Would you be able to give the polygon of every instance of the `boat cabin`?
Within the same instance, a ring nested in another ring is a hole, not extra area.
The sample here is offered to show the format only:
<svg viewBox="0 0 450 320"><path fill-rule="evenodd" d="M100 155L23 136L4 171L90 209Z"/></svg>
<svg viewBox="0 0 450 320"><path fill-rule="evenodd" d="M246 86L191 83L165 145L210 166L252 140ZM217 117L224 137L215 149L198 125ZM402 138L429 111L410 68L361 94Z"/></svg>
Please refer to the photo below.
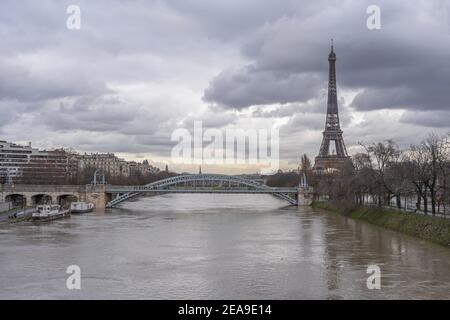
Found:
<svg viewBox="0 0 450 320"><path fill-rule="evenodd" d="M57 212L59 211L60 207L59 205L38 205L36 209L38 213L43 214L48 214L52 213Z"/></svg>

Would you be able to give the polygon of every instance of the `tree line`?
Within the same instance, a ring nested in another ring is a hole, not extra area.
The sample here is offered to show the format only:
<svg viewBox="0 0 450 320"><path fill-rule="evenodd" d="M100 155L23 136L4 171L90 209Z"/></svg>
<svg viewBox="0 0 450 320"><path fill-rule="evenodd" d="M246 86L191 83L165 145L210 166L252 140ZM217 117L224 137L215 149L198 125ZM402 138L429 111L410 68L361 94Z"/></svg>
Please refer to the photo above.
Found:
<svg viewBox="0 0 450 320"><path fill-rule="evenodd" d="M392 140L369 143L371 144L359 143L364 151L354 155L348 165L344 166L338 171L320 175L314 175L313 181L316 198L326 197L344 207L350 207L360 205L395 206L400 209L404 208L407 199L413 199L413 205L416 210L422 210L426 214L430 213L435 214L448 208L450 201L450 142L448 136L439 136L431 133L426 139L407 148L402 149ZM312 175L311 167L304 167L304 171Z"/></svg>
<svg viewBox="0 0 450 320"><path fill-rule="evenodd" d="M327 199L334 202L344 209L362 205L395 206L400 209L406 206L406 200L412 201L412 206L417 210L421 210L426 214L430 213L435 214L441 211L446 211L450 205L450 141L449 136L439 136L431 133L427 138L419 143L402 149L392 140L360 144L362 151L356 154L344 165L337 170L324 173L313 172L312 163L306 154L302 155L299 166L299 170L285 173L281 172L264 178L267 185L275 187L293 187L299 184L300 176L305 174L309 183L314 189L314 199ZM72 184L81 185L91 183L96 169L92 167L78 168L75 174L64 167L38 163L28 168L16 183L41 184ZM106 174L105 178L107 183L118 185L142 185L173 176L177 174L167 170L154 173L142 173L138 171L133 172L128 176L117 176Z"/></svg>

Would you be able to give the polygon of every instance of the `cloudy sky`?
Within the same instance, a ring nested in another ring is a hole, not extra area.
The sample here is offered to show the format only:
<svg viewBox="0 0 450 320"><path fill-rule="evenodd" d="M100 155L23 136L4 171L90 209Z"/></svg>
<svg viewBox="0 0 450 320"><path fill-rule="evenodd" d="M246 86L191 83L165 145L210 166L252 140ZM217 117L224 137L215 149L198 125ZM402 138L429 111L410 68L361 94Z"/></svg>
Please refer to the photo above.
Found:
<svg viewBox="0 0 450 320"><path fill-rule="evenodd" d="M4 0L0 4L0 139L21 143L32 141L34 146L43 148L70 147L83 152L114 152L130 160L150 159L160 165L170 161L170 154L175 143L169 138L176 128L193 129L193 122L200 119L206 128L262 128L275 124L280 125L280 155L282 169L295 167L302 152L316 156L321 140L325 117L328 68L329 39L334 38L337 66L338 97L344 138L350 155L358 151L358 141L376 141L393 138L401 147L417 142L431 132L446 134L450 129L450 1L381 1L341 0L337 1L239 0L96 1ZM68 5L78 5L81 10L81 29L69 30L66 26ZM381 10L381 29L367 29L368 5L378 5ZM208 167L210 171L255 172L254 166ZM174 170L195 170L188 166L171 164Z"/></svg>

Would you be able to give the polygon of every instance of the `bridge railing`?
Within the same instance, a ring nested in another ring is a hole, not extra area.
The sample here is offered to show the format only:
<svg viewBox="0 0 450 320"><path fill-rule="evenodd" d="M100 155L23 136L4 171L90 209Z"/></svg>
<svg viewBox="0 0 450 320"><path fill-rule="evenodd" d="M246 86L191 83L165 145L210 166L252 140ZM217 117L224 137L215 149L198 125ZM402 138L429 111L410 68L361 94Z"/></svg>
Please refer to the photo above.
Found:
<svg viewBox="0 0 450 320"><path fill-rule="evenodd" d="M13 192L17 191L24 192L33 192L37 191L48 192L75 192L84 191L85 187L84 185L48 185L42 184L44 185L36 184L37 185L29 184L15 184L11 185L0 185L0 191L5 192Z"/></svg>
<svg viewBox="0 0 450 320"><path fill-rule="evenodd" d="M107 186L105 191L110 193L135 192L162 192L166 191L169 192L172 190L177 190L181 191L186 190L199 190L199 191L203 190L208 191L208 190L227 191L239 190L258 191L273 193L295 193L298 191L297 188L276 187L260 188L244 187L246 188L238 187L232 188L224 187L220 188L210 187L203 187L199 186L195 187L176 187L172 186L168 187L163 187L151 188L143 186Z"/></svg>

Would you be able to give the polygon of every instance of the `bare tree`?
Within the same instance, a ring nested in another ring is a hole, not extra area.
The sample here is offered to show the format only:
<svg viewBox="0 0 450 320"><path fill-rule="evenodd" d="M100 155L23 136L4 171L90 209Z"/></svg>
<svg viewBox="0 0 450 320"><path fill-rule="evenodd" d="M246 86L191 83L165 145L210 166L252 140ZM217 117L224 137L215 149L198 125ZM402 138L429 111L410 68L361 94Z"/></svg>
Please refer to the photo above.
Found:
<svg viewBox="0 0 450 320"><path fill-rule="evenodd" d="M442 179L446 179L445 165L448 161L448 156L447 152L448 142L445 138L432 133L428 137L422 144L425 151L427 155L428 163L429 161L428 167L429 175L430 179L426 182L426 186L429 190L430 194L432 214L436 215L437 196L440 190L445 187L445 182L440 184L438 180L440 176Z"/></svg>
<svg viewBox="0 0 450 320"><path fill-rule="evenodd" d="M368 146L361 144L365 149L370 162L372 164L372 168L371 172L377 194L378 206L382 206L384 204L389 204L392 197L396 197L400 198L402 189L395 179L392 179L392 172L394 172L394 168L399 161L400 160L401 152L395 143L391 139L384 142L373 143Z"/></svg>
<svg viewBox="0 0 450 320"><path fill-rule="evenodd" d="M428 193L427 186L429 183L430 177L428 155L422 143L418 145L412 145L409 149L405 154L405 163L408 172L407 179L411 182L415 189L417 196L416 209L420 211L422 202L423 200L424 213L427 214L428 212Z"/></svg>
<svg viewBox="0 0 450 320"><path fill-rule="evenodd" d="M449 138L430 134L424 141L403 151L391 140L364 145L360 143L364 148L365 152L357 154L353 157L353 167L343 168L336 172L332 172L318 177L316 185L316 196L327 196L333 201L342 203L360 205L368 203L369 199L376 202L378 206L389 205L394 198L397 208L402 209L402 198L406 201L414 193L417 197L416 207L419 211L423 207L426 215L429 211L429 205L431 201L431 214L436 214L442 206L446 207L450 201L450 149Z"/></svg>
<svg viewBox="0 0 450 320"><path fill-rule="evenodd" d="M354 179L355 189L356 194L355 194L357 205L363 205L367 203L367 199L366 199L369 195L373 197L375 186L373 179L373 166L371 162L368 154L364 153L359 153L354 156L353 157L354 171L355 175Z"/></svg>

